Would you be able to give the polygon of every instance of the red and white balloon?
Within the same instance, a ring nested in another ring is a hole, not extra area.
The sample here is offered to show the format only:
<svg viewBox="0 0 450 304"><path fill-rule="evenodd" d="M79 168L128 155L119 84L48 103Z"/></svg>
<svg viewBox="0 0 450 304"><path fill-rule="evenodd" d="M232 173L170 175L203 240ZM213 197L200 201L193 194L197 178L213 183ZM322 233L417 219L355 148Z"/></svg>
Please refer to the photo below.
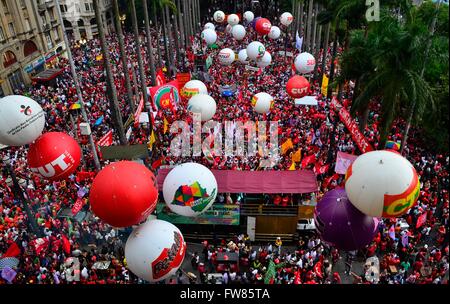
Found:
<svg viewBox="0 0 450 304"><path fill-rule="evenodd" d="M265 18L261 18L256 21L255 28L258 33L262 35L266 35L269 34L270 31L272 26L269 20Z"/></svg>
<svg viewBox="0 0 450 304"><path fill-rule="evenodd" d="M284 12L280 17L280 21L282 25L287 26L288 26L293 22L294 18L291 13L287 12Z"/></svg>
<svg viewBox="0 0 450 304"><path fill-rule="evenodd" d="M73 173L75 172L80 163L81 157L81 150L77 142L70 136L64 133L58 132L48 132L39 137L36 141L31 144L28 151L28 165L31 171L43 178L52 181L65 179Z"/></svg>
<svg viewBox="0 0 450 304"><path fill-rule="evenodd" d="M294 64L297 71L302 74L307 74L313 72L315 67L316 62L314 57L311 53L304 52L300 54L295 58Z"/></svg>
<svg viewBox="0 0 450 304"><path fill-rule="evenodd" d="M309 93L310 87L310 85L308 81L305 77L297 75L295 75L289 79L286 85L286 88L287 92L291 97L296 98L300 98L305 96Z"/></svg>

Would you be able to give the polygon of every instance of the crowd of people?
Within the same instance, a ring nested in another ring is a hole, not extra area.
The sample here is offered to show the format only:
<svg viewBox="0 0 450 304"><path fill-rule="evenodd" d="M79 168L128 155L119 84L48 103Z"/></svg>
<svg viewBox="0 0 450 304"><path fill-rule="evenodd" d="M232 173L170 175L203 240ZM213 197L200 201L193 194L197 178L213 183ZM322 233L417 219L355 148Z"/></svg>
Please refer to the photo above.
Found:
<svg viewBox="0 0 450 304"><path fill-rule="evenodd" d="M60 214L66 209L70 209L78 198L83 201L83 214L89 214L88 192L95 174L95 166L88 140L79 132L80 110L69 110L78 99L67 61L61 57L58 65L65 70L52 86L38 83L17 93L29 96L38 102L46 112L46 131L59 131L68 133L78 140L83 151L82 163L77 173L65 181L50 183L38 178L27 169L26 147L9 147L0 151L0 156L10 156L17 176L27 181L24 191L34 218L29 220L14 188L6 183L10 172L3 163L0 178L0 259L5 258L5 253L18 259L19 263L13 267L16 274L11 280L0 278L0 284L13 283L35 284L96 283L135 283L143 282L127 270L123 250L124 240L130 229L119 231L103 223L92 215L77 220ZM382 218L376 236L372 243L358 252L346 254L322 242L315 232L302 236L296 245L284 246L281 239L265 246L258 246L242 235L204 245L203 257L195 255L192 264L201 282L209 282L207 274L217 272L218 264L215 258L219 252L237 252L241 266L237 269L221 268L224 283L340 284L344 275L352 275L355 283L373 283L364 274L351 272L351 260L377 256L380 262L380 284L432 283L447 283L448 275L449 156L437 153L423 137L420 128L412 128L404 154L415 167L420 177L421 189L418 203L402 218L391 220ZM293 74L292 65L293 57L278 53L285 50L296 55L295 43L285 44L284 39L271 40L266 37L259 37L250 27L243 41L237 41L218 28L218 49L208 48L202 42L199 34L194 38L195 52L212 57L214 62L208 71L211 81L207 83L209 93L217 102L217 110L213 119L220 122L227 120L241 122L262 120L278 122L279 144L291 139L294 146L278 158L271 170L287 170L291 168L293 153L300 150L302 159L314 154L314 160L303 167L300 161L294 165L296 169L316 169L319 188L314 195L316 202L329 190L343 185L343 176L334 172L337 151L359 154L356 145L337 114L329 107L330 97L323 96L318 80L310 77L312 95L317 95L318 106L297 106L285 91L285 84ZM95 140L99 139L110 130L115 134L106 92L107 88L101 58L101 47L98 39L92 39L84 45L73 45L72 51L81 83L83 97ZM193 121L186 109L187 100L182 98L175 112L168 110L158 112L155 118L154 131L158 138L152 149L152 160L163 159L161 163L169 166L188 161L201 163L212 169L251 170L262 170L259 165L260 155L245 157L227 157L216 155L213 160L203 157L175 157L167 153L174 135L164 131L164 119L170 124L176 120ZM133 35L125 33L125 43L130 64L125 70L121 63L118 43L114 34L107 37L121 112L124 122L131 113L130 102L127 98L124 76L127 72L132 80L134 93L139 94L139 82L136 53L137 48ZM230 66L222 66L216 58L221 46L238 51L257 38L272 55L272 64L258 72L246 70L245 65L237 62ZM267 92L276 100L269 114L261 115L252 110L251 97L258 92ZM379 134L377 129L379 108L375 104L370 110L368 123L364 133L371 144L376 148ZM132 125L128 143L147 143L149 132L141 125ZM326 52L325 74L329 73L332 48L317 52L318 75L321 71L322 52ZM299 203L284 194L266 200L276 205L285 206ZM390 140L400 140L405 121L398 119L393 125ZM237 85L237 92L231 97L221 96L221 85ZM341 255L347 256L346 274L334 270ZM350 107L352 92L350 86L343 93L343 106ZM148 80L150 75L146 49L141 47ZM188 70L195 71L195 61L186 59L183 63ZM30 220L36 220L40 231L33 231L29 225ZM154 48L159 47L164 56L164 49L154 36ZM106 269L99 269L98 262L111 262ZM221 195L217 200L230 201L229 195ZM418 220L425 212L426 220L418 226ZM181 279L170 279L169 283L182 283ZM328 169L322 172L317 169L327 165ZM102 116L103 122L95 124ZM131 102L138 103L139 97ZM79 268L72 266L79 262Z"/></svg>

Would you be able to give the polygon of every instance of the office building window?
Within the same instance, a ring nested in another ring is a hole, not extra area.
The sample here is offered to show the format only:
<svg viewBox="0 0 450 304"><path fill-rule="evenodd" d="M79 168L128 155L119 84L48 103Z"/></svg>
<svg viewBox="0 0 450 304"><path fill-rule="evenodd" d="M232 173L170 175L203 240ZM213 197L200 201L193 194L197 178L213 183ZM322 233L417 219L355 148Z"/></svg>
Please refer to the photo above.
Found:
<svg viewBox="0 0 450 304"><path fill-rule="evenodd" d="M53 8L51 8L47 11L49 12L50 20L55 20L54 11L53 13Z"/></svg>
<svg viewBox="0 0 450 304"><path fill-rule="evenodd" d="M21 8L25 8L26 7L25 0L20 0L20 2Z"/></svg>
<svg viewBox="0 0 450 304"><path fill-rule="evenodd" d="M53 47L53 42L51 36L49 32L48 31L45 35L47 43L47 45L48 49L54 48Z"/></svg>
<svg viewBox="0 0 450 304"><path fill-rule="evenodd" d="M30 20L29 18L25 18L25 31L27 31L27 32L31 30L31 25Z"/></svg>
<svg viewBox="0 0 450 304"><path fill-rule="evenodd" d="M90 11L90 8L89 3L84 3L85 5L85 9L86 11Z"/></svg>
<svg viewBox="0 0 450 304"><path fill-rule="evenodd" d="M9 23L8 25L11 36L15 37L16 36L15 29L13 23Z"/></svg>
<svg viewBox="0 0 450 304"><path fill-rule="evenodd" d="M67 6L65 5L60 5L60 9L62 13L68 12L67 11Z"/></svg>
<svg viewBox="0 0 450 304"><path fill-rule="evenodd" d="M60 40L58 28L55 27L53 30L55 39L55 41L59 41Z"/></svg>
<svg viewBox="0 0 450 304"><path fill-rule="evenodd" d="M1 0L2 2L2 4L4 11L5 14L9 13L9 12L6 0Z"/></svg>
<svg viewBox="0 0 450 304"><path fill-rule="evenodd" d="M5 35L2 27L0 27L0 41L7 39L6 38L6 36Z"/></svg>

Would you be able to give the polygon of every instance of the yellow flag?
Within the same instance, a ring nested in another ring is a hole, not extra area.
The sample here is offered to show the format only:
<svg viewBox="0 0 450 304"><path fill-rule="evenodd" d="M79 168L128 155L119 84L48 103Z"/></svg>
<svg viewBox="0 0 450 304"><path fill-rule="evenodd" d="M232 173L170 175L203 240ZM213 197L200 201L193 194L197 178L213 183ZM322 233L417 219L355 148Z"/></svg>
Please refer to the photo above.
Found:
<svg viewBox="0 0 450 304"><path fill-rule="evenodd" d="M153 130L152 131L149 141L148 146L148 147L151 151L152 149L153 144L156 142L156 137Z"/></svg>
<svg viewBox="0 0 450 304"><path fill-rule="evenodd" d="M292 163L288 170L293 171L291 170L296 170L296 167L295 162L292 162Z"/></svg>
<svg viewBox="0 0 450 304"><path fill-rule="evenodd" d="M288 140L284 142L281 146L281 155L283 155L289 150L293 148L293 144L291 139L289 138Z"/></svg>
<svg viewBox="0 0 450 304"><path fill-rule="evenodd" d="M164 121L164 127L163 134L165 134L168 130L169 123L168 122L165 117L163 123Z"/></svg>
<svg viewBox="0 0 450 304"><path fill-rule="evenodd" d="M322 83L321 92L324 97L327 97L328 81L329 81L328 77L324 74L323 75Z"/></svg>
<svg viewBox="0 0 450 304"><path fill-rule="evenodd" d="M299 148L296 152L292 154L292 162L293 162L297 163L301 161L301 148Z"/></svg>

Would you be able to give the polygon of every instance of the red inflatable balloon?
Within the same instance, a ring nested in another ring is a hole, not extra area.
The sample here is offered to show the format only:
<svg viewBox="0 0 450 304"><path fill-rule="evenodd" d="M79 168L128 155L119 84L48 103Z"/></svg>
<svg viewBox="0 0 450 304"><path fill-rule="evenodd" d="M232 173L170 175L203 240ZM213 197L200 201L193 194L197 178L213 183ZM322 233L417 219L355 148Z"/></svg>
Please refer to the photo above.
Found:
<svg viewBox="0 0 450 304"><path fill-rule="evenodd" d="M256 21L255 28L258 33L262 35L266 35L270 32L271 28L271 24L269 20L265 18L261 18Z"/></svg>
<svg viewBox="0 0 450 304"><path fill-rule="evenodd" d="M58 132L48 132L37 138L30 146L28 152L28 165L31 171L45 179L52 181L65 179L74 172L80 164L81 156L81 150L77 142L70 136L64 133Z"/></svg>
<svg viewBox="0 0 450 304"><path fill-rule="evenodd" d="M310 87L310 85L308 81L305 77L297 75L295 75L289 79L286 85L286 88L287 92L291 97L296 98L300 98L305 96L309 93Z"/></svg>
<svg viewBox="0 0 450 304"><path fill-rule="evenodd" d="M126 227L138 224L143 221L154 211L157 202L158 194L156 179L153 173L144 166L132 161L120 161L111 164L102 169L97 175L94 180L90 192L89 199L93 213L105 222L114 227Z"/></svg>

